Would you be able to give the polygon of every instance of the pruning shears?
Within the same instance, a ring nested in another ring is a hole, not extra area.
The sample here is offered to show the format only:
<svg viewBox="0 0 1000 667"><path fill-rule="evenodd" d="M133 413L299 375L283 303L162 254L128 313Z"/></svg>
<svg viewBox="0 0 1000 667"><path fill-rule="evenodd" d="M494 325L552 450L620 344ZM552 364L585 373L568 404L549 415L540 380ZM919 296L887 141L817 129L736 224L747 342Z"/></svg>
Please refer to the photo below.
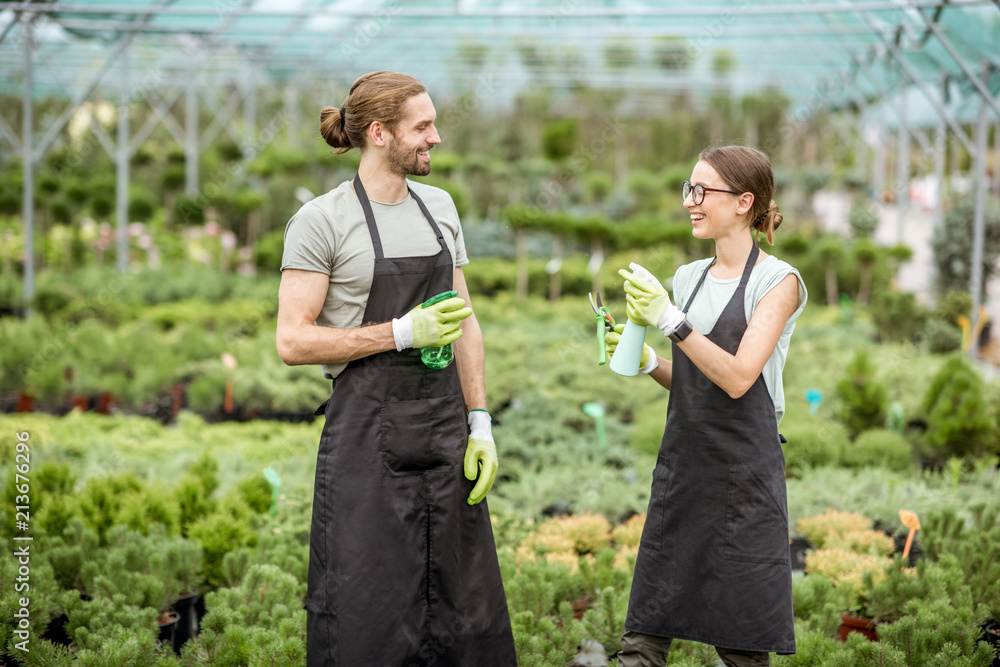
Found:
<svg viewBox="0 0 1000 667"><path fill-rule="evenodd" d="M598 365L604 365L607 360L606 348L604 336L606 331L614 331L615 322L607 308L603 306L599 291L596 296L596 302L593 293L588 294L593 309L595 313L596 331L598 346Z"/></svg>

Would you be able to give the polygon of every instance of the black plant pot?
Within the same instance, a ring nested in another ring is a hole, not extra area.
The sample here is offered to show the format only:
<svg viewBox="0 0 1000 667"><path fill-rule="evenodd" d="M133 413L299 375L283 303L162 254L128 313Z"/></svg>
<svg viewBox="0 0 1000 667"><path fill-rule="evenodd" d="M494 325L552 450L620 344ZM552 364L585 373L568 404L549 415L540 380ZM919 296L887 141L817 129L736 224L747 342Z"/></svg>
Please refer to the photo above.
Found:
<svg viewBox="0 0 1000 667"><path fill-rule="evenodd" d="M59 616L51 619L47 628L42 636L55 644L67 646L71 643L71 639L65 629L65 625L69 619L65 613Z"/></svg>
<svg viewBox="0 0 1000 667"><path fill-rule="evenodd" d="M814 547L805 538L797 537L790 540L790 561L792 570L805 570L805 560L807 551Z"/></svg>
<svg viewBox="0 0 1000 667"><path fill-rule="evenodd" d="M982 625L983 633L982 640L992 645L998 652L990 666L992 667L1000 667L1000 622L995 622L990 618Z"/></svg>
<svg viewBox="0 0 1000 667"><path fill-rule="evenodd" d="M171 606L179 615L177 625L174 631L173 642L174 651L179 654L182 647L189 639L193 639L197 636L199 628L199 621L196 609L196 603L199 599L198 594L194 593L180 598Z"/></svg>
<svg viewBox="0 0 1000 667"><path fill-rule="evenodd" d="M158 621L159 629L159 635L158 639L161 644L170 644L172 648L176 651L174 644L174 637L180 616L177 612L169 611L164 614L164 620Z"/></svg>

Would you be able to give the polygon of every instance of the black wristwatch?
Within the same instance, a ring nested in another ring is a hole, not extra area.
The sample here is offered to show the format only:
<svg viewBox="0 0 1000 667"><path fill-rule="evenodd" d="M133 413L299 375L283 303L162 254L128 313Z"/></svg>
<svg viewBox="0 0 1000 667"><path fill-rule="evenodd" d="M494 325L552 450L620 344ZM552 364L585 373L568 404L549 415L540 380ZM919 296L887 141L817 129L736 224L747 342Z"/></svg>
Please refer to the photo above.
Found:
<svg viewBox="0 0 1000 667"><path fill-rule="evenodd" d="M693 328L689 321L683 320L669 337L673 342L678 343L682 341L692 332Z"/></svg>

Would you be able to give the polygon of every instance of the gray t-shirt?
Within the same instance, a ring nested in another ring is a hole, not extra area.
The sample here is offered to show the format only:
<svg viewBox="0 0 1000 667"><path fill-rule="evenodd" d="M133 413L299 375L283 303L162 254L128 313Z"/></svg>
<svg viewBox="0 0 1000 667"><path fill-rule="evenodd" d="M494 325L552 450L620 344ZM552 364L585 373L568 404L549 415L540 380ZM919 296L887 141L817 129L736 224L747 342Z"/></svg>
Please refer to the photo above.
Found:
<svg viewBox="0 0 1000 667"><path fill-rule="evenodd" d="M346 181L335 189L304 204L286 225L281 269L298 269L328 274L330 278L325 303L316 320L316 325L340 328L355 328L361 325L372 283L375 254L362 207L350 181ZM430 256L441 250L435 233L411 195L401 202L393 204L371 202L385 257ZM468 264L463 234L458 214L450 195L442 189L407 180L407 184L422 200L440 228L455 268ZM347 364L322 366L324 376L332 379L338 376Z"/></svg>
<svg viewBox="0 0 1000 667"><path fill-rule="evenodd" d="M782 374L794 325L806 304L808 295L803 281L796 268L770 254L753 268L747 285L745 299L745 315L749 324L757 305L765 295L790 273L796 276L798 283L798 307L787 321L774 351L764 366L762 374L775 407L776 419L779 424L784 414L785 404L782 381ZM687 318L696 329L704 334L710 333L722 312L734 294L741 278L721 279L714 277L710 271L688 310ZM672 289L675 303L680 309L684 307L706 267L712 262L712 257L693 262L678 268L673 278Z"/></svg>

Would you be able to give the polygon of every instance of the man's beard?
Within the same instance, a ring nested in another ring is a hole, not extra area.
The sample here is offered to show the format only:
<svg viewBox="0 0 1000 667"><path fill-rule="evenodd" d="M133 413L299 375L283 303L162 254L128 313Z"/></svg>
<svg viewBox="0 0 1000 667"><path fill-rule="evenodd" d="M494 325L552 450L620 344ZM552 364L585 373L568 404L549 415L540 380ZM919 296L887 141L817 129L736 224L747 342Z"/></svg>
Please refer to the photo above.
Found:
<svg viewBox="0 0 1000 667"><path fill-rule="evenodd" d="M431 166L429 162L424 163L416 153L416 149L408 149L402 146L402 142L394 138L390 141L388 156L389 167L394 173L404 176L410 175L425 176L431 172Z"/></svg>

